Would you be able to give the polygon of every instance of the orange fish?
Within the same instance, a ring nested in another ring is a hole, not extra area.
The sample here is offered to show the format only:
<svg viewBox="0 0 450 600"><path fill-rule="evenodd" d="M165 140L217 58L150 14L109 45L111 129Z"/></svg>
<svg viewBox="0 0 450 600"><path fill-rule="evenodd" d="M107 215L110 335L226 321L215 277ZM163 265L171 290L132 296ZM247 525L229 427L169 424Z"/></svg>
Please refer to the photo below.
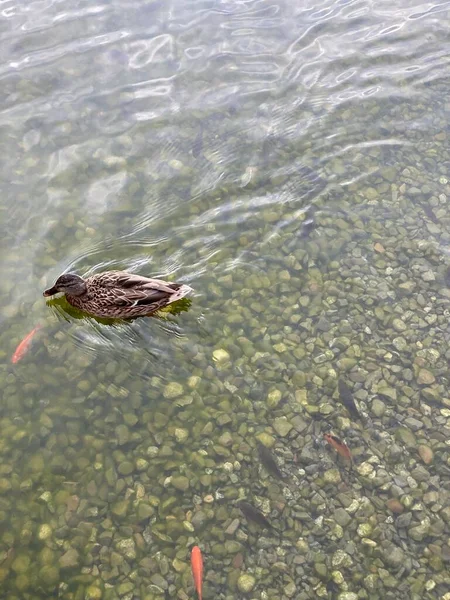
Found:
<svg viewBox="0 0 450 600"><path fill-rule="evenodd" d="M198 546L193 546L191 553L191 565L193 577L198 597L198 600L202 600L202 590L203 568L203 561L201 551Z"/></svg>
<svg viewBox="0 0 450 600"><path fill-rule="evenodd" d="M324 438L335 450L340 456L348 460L352 463L353 461L351 452L346 443L336 436L328 433L324 433Z"/></svg>
<svg viewBox="0 0 450 600"><path fill-rule="evenodd" d="M27 334L25 338L19 343L15 350L13 356L12 354L11 362L14 364L21 360L25 354L26 354L30 347L32 339L37 332L41 327L41 325L37 325L31 332Z"/></svg>

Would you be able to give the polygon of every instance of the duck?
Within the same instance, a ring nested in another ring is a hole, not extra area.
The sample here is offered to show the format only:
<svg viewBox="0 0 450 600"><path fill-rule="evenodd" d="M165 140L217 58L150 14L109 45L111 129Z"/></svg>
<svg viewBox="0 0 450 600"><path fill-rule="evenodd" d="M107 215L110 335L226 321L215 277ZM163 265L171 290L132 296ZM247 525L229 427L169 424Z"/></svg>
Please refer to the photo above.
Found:
<svg viewBox="0 0 450 600"><path fill-rule="evenodd" d="M62 274L52 287L43 292L43 297L50 297L60 292L64 293L68 302L73 306L92 316L104 318L130 318L142 316L148 316L189 294L193 290L187 285L150 278L123 271L107 271L85 278L73 273Z"/></svg>

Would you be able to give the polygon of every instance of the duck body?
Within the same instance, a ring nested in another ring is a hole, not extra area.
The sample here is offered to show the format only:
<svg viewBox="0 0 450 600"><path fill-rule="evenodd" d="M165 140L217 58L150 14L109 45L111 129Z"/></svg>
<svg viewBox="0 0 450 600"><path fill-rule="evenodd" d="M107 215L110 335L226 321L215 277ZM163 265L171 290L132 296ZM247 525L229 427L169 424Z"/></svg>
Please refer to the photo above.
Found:
<svg viewBox="0 0 450 600"><path fill-rule="evenodd" d="M91 276L85 279L75 274L65 274L59 277L54 286L44 292L44 296L48 297L60 292L65 293L67 301L73 306L93 316L111 318L129 318L150 315L156 311L184 297L192 291L189 286L146 277L122 271L108 271Z"/></svg>

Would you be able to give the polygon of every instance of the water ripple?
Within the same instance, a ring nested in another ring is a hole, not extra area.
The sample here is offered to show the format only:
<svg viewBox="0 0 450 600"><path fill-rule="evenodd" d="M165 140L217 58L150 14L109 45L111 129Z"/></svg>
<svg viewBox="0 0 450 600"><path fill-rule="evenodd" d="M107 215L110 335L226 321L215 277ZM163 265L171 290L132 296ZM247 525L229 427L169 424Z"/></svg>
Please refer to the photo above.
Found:
<svg viewBox="0 0 450 600"><path fill-rule="evenodd" d="M194 282L208 276L211 265L220 270L220 257L226 250L242 258L241 242L264 255L285 231L300 231L296 222L331 205L340 190L367 185L380 169L364 167L367 156L380 156L394 164L397 153L413 153L418 144L426 149L429 124L419 116L405 123L402 108L421 99L424 87L443 80L448 66L442 15L450 3L371 2L364 0L309 0L295 4L274 0L170 2L128 2L125 13L119 4L81 1L69 7L61 1L32 2L24 5L3 1L0 46L4 59L0 69L2 85L0 112L1 149L5 158L0 170L8 186L0 186L5 198L20 198L6 215L4 241L40 266L23 269L25 278L43 278L68 269L85 270L116 267L170 274ZM32 212L37 201L44 220ZM259 227L264 230L259 240L251 233ZM39 241L28 248L25 243L36 236ZM262 215L275 220L267 226ZM368 125L364 115L373 113Z"/></svg>

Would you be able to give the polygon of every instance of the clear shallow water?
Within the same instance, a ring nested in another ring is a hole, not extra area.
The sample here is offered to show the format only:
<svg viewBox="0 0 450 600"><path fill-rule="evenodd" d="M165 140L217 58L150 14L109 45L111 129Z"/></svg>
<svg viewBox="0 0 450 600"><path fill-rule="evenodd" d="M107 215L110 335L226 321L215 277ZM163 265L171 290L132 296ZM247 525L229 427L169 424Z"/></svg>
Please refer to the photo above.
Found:
<svg viewBox="0 0 450 600"><path fill-rule="evenodd" d="M0 578L9 598L184 598L193 594L188 565L189 547L199 542L205 558L205 598L234 598L241 574L255 576L251 598L337 598L346 591L367 598L442 598L448 585L449 402L448 397L449 246L448 47L449 3L399 2L202 2L16 3L3 2L0 25L1 269L1 495ZM195 291L190 310L167 320L145 319L108 326L89 319L75 319L45 302L41 294L63 270L88 273L117 268L189 283ZM273 436L274 451L296 485L291 493L259 470L254 441L263 432ZM246 496L268 513L283 531L283 540L250 530L233 502ZM330 428L353 448L359 474L352 479L338 462L341 481L333 481L336 458L324 446L321 435ZM335 391L338 376L349 382L366 420L350 420ZM43 326L25 357L13 366L9 360L17 344L38 322ZM336 528L337 509L349 510L350 522ZM388 507L394 497L404 506L399 518ZM419 445L433 450L432 461L420 459ZM225 533L233 518L241 519L237 533Z"/></svg>

